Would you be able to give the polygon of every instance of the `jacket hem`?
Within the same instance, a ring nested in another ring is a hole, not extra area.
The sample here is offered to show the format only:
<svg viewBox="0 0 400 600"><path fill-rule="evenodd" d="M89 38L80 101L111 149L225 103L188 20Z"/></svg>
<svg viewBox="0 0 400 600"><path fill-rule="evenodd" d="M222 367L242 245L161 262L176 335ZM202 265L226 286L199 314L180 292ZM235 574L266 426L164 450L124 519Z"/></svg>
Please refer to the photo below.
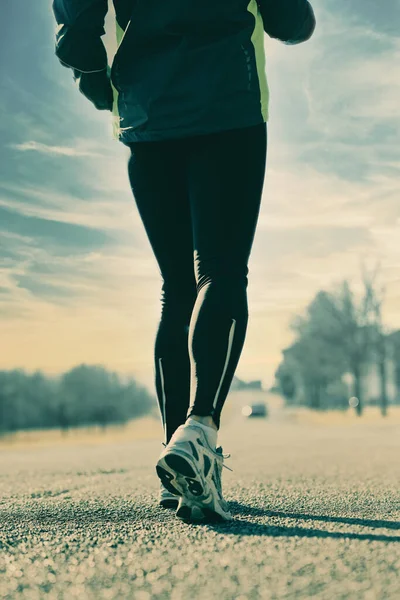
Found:
<svg viewBox="0 0 400 600"><path fill-rule="evenodd" d="M256 119L248 120L239 124L237 123L233 125L231 124L223 127L213 128L191 129L186 130L182 128L177 129L161 130L140 132L133 130L122 132L120 131L114 135L115 139L126 145L128 145L133 142L144 142L176 140L189 137L214 134L235 129L240 129L257 125L268 122L268 114L264 116L260 114L260 116Z"/></svg>

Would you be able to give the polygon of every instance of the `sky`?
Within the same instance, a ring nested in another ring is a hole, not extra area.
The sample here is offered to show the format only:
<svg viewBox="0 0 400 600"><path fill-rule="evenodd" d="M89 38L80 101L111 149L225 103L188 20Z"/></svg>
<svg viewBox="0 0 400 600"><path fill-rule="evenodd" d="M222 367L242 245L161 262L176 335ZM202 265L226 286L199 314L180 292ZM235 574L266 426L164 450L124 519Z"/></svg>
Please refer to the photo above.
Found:
<svg viewBox="0 0 400 600"><path fill-rule="evenodd" d="M53 53L55 24L49 0L34 2L14 0L2 8L0 38L0 369L22 368L55 374L81 363L102 364L121 373L130 374L149 387L153 386L153 346L161 309L161 277L133 199L127 176L128 148L112 138L110 114L96 110L76 88L71 71L61 65ZM381 282L386 286L385 319L389 327L400 328L400 36L400 0L314 0L317 27L312 40L298 46L286 46L265 36L266 68L270 91L267 167L259 221L249 265L249 322L246 341L236 373L243 380L261 379L265 386L271 385L284 348L291 344L290 320L302 312L319 289L334 289L345 277L358 286L362 260L369 266L381 261ZM112 11L105 21L110 64L115 47Z"/></svg>

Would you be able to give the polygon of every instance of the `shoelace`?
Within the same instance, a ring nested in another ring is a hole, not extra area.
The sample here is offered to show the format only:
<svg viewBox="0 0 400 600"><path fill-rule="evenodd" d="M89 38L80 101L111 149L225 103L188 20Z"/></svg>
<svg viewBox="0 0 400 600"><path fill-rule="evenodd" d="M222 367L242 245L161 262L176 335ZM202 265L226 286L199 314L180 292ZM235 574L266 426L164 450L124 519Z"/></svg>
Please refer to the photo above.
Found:
<svg viewBox="0 0 400 600"><path fill-rule="evenodd" d="M220 448L220 450L219 452L217 448L217 453L225 459L232 457L230 453L226 453L224 454L222 450L222 447L218 447ZM229 467L228 467L223 461L222 466L232 472L234 470Z"/></svg>

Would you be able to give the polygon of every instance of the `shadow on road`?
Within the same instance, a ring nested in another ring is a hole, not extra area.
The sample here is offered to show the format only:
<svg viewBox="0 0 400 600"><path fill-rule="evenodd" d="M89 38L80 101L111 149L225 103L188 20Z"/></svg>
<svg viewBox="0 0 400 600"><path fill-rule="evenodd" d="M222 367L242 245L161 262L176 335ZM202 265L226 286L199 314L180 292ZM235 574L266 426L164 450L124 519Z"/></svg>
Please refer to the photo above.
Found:
<svg viewBox="0 0 400 600"><path fill-rule="evenodd" d="M354 526L400 530L400 522L391 521L320 515L313 515L271 510L250 506L237 502L229 502L230 508L234 519L228 522L210 524L200 523L196 526L209 528L227 534L252 536L283 537L323 538L386 542L387 543L400 542L400 536L393 536L381 534L332 531L302 527L297 524L293 527L287 526L261 523L253 520L247 520L243 517L256 517L288 519L293 519L297 521L320 521L328 523L339 523ZM0 510L0 523L34 524L49 527L72 523L79 528L85 527L94 522L98 522L118 524L130 522L146 522L148 526L155 522L159 522L158 508L155 510L146 503L141 502L133 503L127 500L120 499L118 503L112 502L113 506L97 502L95 506L88 506L88 502L64 502L51 506L34 506L17 507L12 510ZM169 516L163 508L163 515Z"/></svg>
<svg viewBox="0 0 400 600"><path fill-rule="evenodd" d="M230 503L231 512L235 514L258 516L265 516L283 518L299 519L303 520L320 521L342 523L352 525L357 525L374 528L380 528L400 530L400 522L394 521L364 519L360 518L322 515L312 515L301 513L295 513L269 510L256 507L250 506L235 501Z"/></svg>
<svg viewBox="0 0 400 600"><path fill-rule="evenodd" d="M318 529L305 528L297 526L289 527L278 525L268 525L246 520L241 516L257 516L301 520L322 521L330 523L340 523L375 528L382 528L400 530L400 522L320 515L312 515L297 513L275 511L249 506L236 502L230 502L230 509L234 518L231 522L212 525L213 529L223 530L227 533L239 535L247 535L277 537L311 537L341 539L351 539L371 541L394 542L400 542L400 536L394 536L379 534L329 531Z"/></svg>

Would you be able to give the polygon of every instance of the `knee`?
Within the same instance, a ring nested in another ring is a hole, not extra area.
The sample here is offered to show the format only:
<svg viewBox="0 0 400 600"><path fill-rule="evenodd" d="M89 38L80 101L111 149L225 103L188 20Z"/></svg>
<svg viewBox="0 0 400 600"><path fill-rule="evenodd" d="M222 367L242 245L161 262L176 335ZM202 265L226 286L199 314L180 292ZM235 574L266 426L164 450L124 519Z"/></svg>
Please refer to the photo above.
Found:
<svg viewBox="0 0 400 600"><path fill-rule="evenodd" d="M196 282L193 276L192 281L186 282L181 279L164 279L161 291L161 301L164 313L166 311L175 313L179 315L185 320L190 320L190 316L196 300L197 292Z"/></svg>
<svg viewBox="0 0 400 600"><path fill-rule="evenodd" d="M229 261L217 259L211 259L197 264L196 273L196 277L197 293L206 285L220 288L228 293L241 289L245 291L248 285L248 268L246 264L239 263L232 260Z"/></svg>

